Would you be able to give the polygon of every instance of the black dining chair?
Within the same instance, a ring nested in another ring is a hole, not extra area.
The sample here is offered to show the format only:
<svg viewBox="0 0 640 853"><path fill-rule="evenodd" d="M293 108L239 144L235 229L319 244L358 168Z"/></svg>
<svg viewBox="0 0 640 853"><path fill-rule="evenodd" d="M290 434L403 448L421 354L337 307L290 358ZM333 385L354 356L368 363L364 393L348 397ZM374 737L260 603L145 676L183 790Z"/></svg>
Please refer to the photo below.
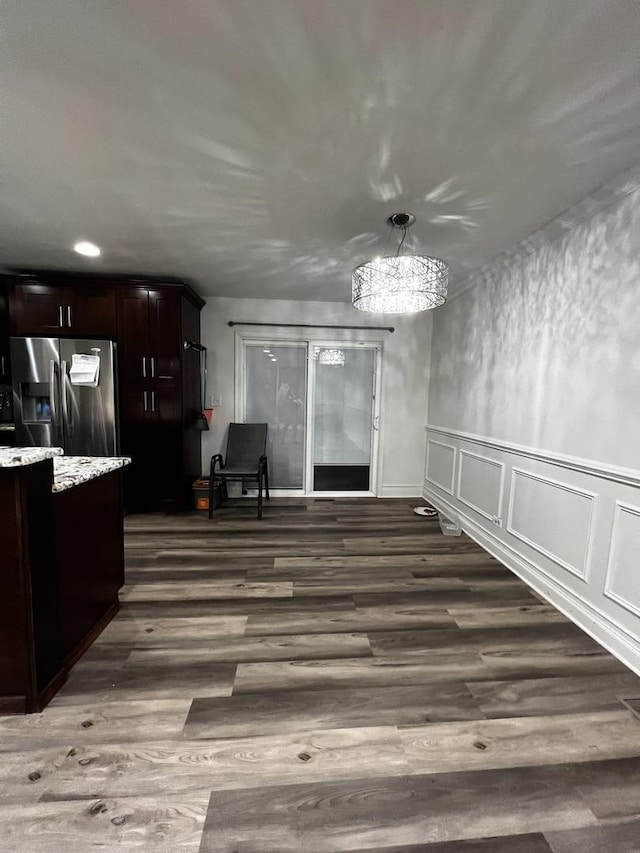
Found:
<svg viewBox="0 0 640 853"><path fill-rule="evenodd" d="M230 423L225 456L218 454L212 456L210 465L209 502L209 519L213 517L216 483L220 482L223 499L228 499L227 483L231 481L241 481L243 494L246 494L246 483L256 480L258 491L258 519L262 518L263 488L266 499L270 500L269 491L268 462L266 453L267 437L267 423Z"/></svg>

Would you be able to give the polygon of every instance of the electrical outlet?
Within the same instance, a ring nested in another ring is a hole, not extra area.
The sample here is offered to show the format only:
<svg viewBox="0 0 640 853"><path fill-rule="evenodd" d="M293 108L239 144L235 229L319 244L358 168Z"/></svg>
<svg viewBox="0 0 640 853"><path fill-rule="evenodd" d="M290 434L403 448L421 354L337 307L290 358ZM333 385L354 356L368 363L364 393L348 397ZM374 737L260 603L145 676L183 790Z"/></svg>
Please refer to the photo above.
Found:
<svg viewBox="0 0 640 853"><path fill-rule="evenodd" d="M222 398L220 397L216 397L212 395L210 398L210 408L221 407L222 405Z"/></svg>

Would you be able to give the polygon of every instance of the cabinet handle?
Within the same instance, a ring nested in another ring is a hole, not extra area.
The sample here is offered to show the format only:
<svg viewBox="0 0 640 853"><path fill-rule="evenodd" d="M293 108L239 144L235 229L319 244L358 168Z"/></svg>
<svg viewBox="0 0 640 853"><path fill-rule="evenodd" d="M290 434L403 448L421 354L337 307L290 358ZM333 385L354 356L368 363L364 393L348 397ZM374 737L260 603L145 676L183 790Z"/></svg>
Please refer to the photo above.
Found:
<svg viewBox="0 0 640 853"><path fill-rule="evenodd" d="M143 355L142 360L142 372L143 378L147 379L146 359Z"/></svg>
<svg viewBox="0 0 640 853"><path fill-rule="evenodd" d="M59 307L59 328L63 328L63 307L61 304Z"/></svg>
<svg viewBox="0 0 640 853"><path fill-rule="evenodd" d="M154 412L156 411L156 398L155 391L151 391L151 411Z"/></svg>
<svg viewBox="0 0 640 853"><path fill-rule="evenodd" d="M72 326L72 311L71 306L67 306L67 323L69 328L73 327Z"/></svg>
<svg viewBox="0 0 640 853"><path fill-rule="evenodd" d="M148 411L148 393L145 389L145 391L143 391L144 413Z"/></svg>
<svg viewBox="0 0 640 853"><path fill-rule="evenodd" d="M151 356L150 360L151 370L151 377L155 379L155 358Z"/></svg>
<svg viewBox="0 0 640 853"><path fill-rule="evenodd" d="M5 373L5 357L4 355L0 357L1 359L1 365L0 372L3 376Z"/></svg>

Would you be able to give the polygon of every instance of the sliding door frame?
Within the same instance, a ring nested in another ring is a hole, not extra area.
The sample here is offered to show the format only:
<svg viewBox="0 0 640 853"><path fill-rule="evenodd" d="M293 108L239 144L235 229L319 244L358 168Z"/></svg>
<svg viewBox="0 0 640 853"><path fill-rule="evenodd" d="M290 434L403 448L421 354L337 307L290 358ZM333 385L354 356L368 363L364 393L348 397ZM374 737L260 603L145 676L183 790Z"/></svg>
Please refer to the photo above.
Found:
<svg viewBox="0 0 640 853"><path fill-rule="evenodd" d="M307 366L305 411L304 472L302 489L269 489L274 496L341 497L356 497L379 496L382 492L380 455L382 446L381 436L383 417L381 401L383 358L383 341L379 338L366 337L353 339L353 335L339 334L333 329L330 334L309 334L308 330L282 329L274 328L266 332L244 331L240 328L235 331L234 416L235 422L246 422L246 346L262 346L269 345L306 347ZM370 491L313 491L313 415L315 372L314 347L360 348L375 349L375 374L372 416L370 470Z"/></svg>

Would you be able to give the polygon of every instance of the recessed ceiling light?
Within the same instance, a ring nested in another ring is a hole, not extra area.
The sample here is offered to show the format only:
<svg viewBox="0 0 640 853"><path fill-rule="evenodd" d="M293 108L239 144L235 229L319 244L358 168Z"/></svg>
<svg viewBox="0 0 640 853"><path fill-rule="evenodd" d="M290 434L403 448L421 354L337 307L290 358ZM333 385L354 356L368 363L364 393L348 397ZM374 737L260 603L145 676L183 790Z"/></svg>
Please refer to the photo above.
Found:
<svg viewBox="0 0 640 853"><path fill-rule="evenodd" d="M77 241L73 247L74 251L82 255L90 257L97 257L101 255L101 249L94 243L87 241Z"/></svg>
<svg viewBox="0 0 640 853"><path fill-rule="evenodd" d="M277 362L277 358L276 357L272 357L271 360L273 362Z"/></svg>
<svg viewBox="0 0 640 853"><path fill-rule="evenodd" d="M270 354L271 354L270 350L268 349L263 349L263 353Z"/></svg>

